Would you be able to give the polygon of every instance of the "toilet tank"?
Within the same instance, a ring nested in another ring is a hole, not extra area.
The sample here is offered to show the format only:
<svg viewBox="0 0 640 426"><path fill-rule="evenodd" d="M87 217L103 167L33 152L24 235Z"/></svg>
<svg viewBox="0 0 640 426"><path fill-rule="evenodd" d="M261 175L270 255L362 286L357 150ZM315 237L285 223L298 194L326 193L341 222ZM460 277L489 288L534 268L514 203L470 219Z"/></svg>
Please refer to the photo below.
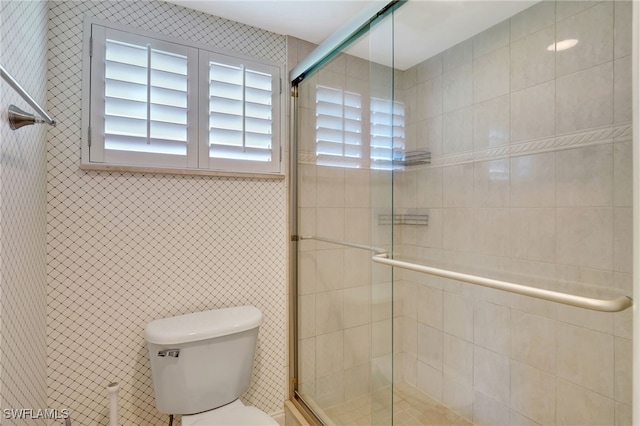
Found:
<svg viewBox="0 0 640 426"><path fill-rule="evenodd" d="M232 402L249 389L250 384L258 331L263 318L261 311L252 306L242 306L194 313L156 320L148 324L144 332L148 346L156 404L158 411L175 414L192 414L210 410Z"/></svg>

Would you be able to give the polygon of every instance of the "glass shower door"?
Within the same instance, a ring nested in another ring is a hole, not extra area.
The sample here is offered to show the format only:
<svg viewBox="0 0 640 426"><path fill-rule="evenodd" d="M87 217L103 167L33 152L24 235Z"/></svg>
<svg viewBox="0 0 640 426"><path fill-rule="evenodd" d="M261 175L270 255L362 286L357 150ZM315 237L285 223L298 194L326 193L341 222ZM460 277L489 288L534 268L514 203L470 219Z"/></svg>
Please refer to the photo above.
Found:
<svg viewBox="0 0 640 426"><path fill-rule="evenodd" d="M297 210L298 317L297 392L326 423L349 424L630 424L634 399L631 385L633 333L632 312L625 297L638 287L633 275L633 213L632 83L632 2L543 1L465 2L410 1L366 30L366 34L300 82L298 103ZM541 294L580 296L599 304L622 299L621 312L599 312L525 294L483 287L485 280L514 283ZM383 252L393 259L384 266L371 259ZM452 273L434 276L433 269ZM420 265L432 270L421 274Z"/></svg>
<svg viewBox="0 0 640 426"><path fill-rule="evenodd" d="M392 195L392 165L395 138L391 14L372 23L368 32L299 83L297 103L297 180L297 295L297 395L324 423L340 425L392 424L393 403L393 284L391 268L373 264L370 258L377 253L393 251Z"/></svg>

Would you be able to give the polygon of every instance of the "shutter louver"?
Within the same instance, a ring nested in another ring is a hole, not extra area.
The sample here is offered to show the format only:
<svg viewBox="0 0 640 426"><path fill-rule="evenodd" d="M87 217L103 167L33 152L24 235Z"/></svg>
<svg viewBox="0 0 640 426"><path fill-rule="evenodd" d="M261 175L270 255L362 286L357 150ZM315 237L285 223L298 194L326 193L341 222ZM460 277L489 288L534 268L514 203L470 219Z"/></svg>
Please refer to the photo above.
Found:
<svg viewBox="0 0 640 426"><path fill-rule="evenodd" d="M404 132L405 118L404 104L400 102L395 102L388 100L372 98L371 102L370 135L371 133L370 156L372 163L372 168L377 169L392 169L394 159L402 159L404 148L405 133Z"/></svg>
<svg viewBox="0 0 640 426"><path fill-rule="evenodd" d="M184 156L186 165L187 145L187 112L188 102L187 83L187 57L169 52L155 49L150 45L138 45L108 38L105 45L104 128L104 139L105 159L109 159L109 152L117 151L160 154L168 154L174 156Z"/></svg>
<svg viewBox="0 0 640 426"><path fill-rule="evenodd" d="M362 106L361 95L332 88L318 85L316 89L316 154L318 158L318 164L348 167L360 167L362 156Z"/></svg>
<svg viewBox="0 0 640 426"><path fill-rule="evenodd" d="M272 162L273 126L273 78L271 74L252 70L242 65L232 65L214 62L209 62L209 156L213 158L267 162Z"/></svg>

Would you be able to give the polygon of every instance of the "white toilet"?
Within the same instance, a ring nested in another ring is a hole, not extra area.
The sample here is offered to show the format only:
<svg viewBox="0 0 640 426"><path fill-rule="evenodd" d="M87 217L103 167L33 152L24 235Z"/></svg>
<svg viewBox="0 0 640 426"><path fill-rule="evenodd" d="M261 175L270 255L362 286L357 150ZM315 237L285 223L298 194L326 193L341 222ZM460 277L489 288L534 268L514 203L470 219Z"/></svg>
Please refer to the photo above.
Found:
<svg viewBox="0 0 640 426"><path fill-rule="evenodd" d="M263 319L262 312L253 306L237 307L207 311L156 320L148 324L144 332L148 345L157 409L162 412L182 415L182 426L205 425L209 426L254 425L258 426L279 425L272 417L254 407L246 406L237 398L249 388L259 327Z"/></svg>

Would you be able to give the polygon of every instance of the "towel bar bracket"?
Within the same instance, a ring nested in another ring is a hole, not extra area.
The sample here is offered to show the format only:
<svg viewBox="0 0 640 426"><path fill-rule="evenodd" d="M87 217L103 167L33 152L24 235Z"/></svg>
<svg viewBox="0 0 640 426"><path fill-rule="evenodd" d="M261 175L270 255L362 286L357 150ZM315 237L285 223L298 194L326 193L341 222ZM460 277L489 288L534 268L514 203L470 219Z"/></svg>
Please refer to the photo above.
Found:
<svg viewBox="0 0 640 426"><path fill-rule="evenodd" d="M14 105L10 105L8 113L9 124L12 130L16 130L24 126L40 123L45 123L55 126L58 122L50 116L26 91L5 69L1 64L0 67L0 75L30 106L35 109L42 118L35 117L35 116L22 110Z"/></svg>

